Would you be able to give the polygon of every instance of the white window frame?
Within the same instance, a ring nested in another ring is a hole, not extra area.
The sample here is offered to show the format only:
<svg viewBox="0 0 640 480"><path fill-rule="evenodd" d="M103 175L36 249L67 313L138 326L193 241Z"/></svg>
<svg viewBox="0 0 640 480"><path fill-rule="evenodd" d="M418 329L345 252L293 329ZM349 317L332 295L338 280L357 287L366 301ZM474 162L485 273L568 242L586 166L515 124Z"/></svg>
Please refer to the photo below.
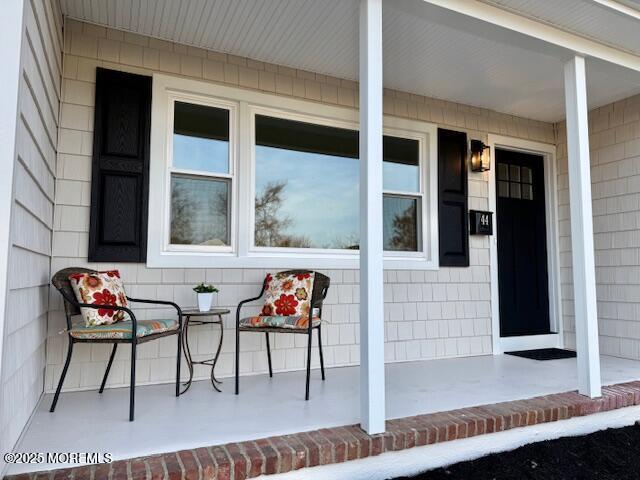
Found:
<svg viewBox="0 0 640 480"><path fill-rule="evenodd" d="M282 268L359 269L359 252L350 250L254 247L255 151L255 113L341 128L358 130L358 112L354 109L327 105L254 91L161 74L154 74L153 82L147 266L154 268ZM173 128L173 104L176 100L230 109L229 153L231 217L230 247L169 244L170 226L170 180L172 172L184 173L222 178L226 175L172 169L171 143ZM427 122L384 116L384 134L418 140L420 144L420 193L384 191L388 193L421 198L419 217L422 227L420 238L423 251L415 252L385 251L385 269L438 270L437 177L437 126Z"/></svg>

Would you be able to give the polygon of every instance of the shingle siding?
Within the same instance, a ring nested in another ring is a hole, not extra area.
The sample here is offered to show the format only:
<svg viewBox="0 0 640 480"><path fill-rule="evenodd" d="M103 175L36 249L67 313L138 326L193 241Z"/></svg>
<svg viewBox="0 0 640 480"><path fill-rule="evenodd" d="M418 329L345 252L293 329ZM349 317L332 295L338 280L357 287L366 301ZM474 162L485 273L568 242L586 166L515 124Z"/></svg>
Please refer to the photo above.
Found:
<svg viewBox="0 0 640 480"><path fill-rule="evenodd" d="M0 451L10 452L43 393L46 342L51 251L54 219L54 206L57 138L62 64L62 16L58 3L41 0L26 0L24 4L24 16L16 140L11 220L7 304L5 315L5 332L1 378L0 419Z"/></svg>
<svg viewBox="0 0 640 480"><path fill-rule="evenodd" d="M594 110L589 113L594 240L596 271L600 347L601 353L633 359L640 359L640 94ZM575 348L575 322L573 306L572 273L566 138L565 125L561 123L557 125L559 143L558 148L558 171L559 227L563 310L566 342L568 347Z"/></svg>
<svg viewBox="0 0 640 480"><path fill-rule="evenodd" d="M190 47L69 20L66 24L62 106L61 110L52 269L87 265L87 250L92 130L95 72L97 66L149 75L157 71L349 107L358 105L358 87L354 82ZM472 237L470 243L471 267L461 269L443 268L438 271L385 271L385 310L386 360L391 362L425 358L486 354L491 352L491 331L488 238ZM551 143L556 142L553 125L497 113L482 109L385 89L384 102L385 114L437 123L443 127L468 131L473 138L485 139L489 132ZM239 300L251 296L258 290L265 271L253 269L149 269L141 264L93 264L95 268L120 268L131 295L171 299L187 306L195 302L191 286L205 280L220 286L219 305L233 309ZM328 366L355 365L359 360L358 272L354 270L333 270L326 272L333 282L326 303L325 361ZM65 385L67 390L94 388L99 384L108 354L108 346L78 345ZM175 342L169 339L140 346L139 383L171 382ZM58 299L54 298L49 320L46 389L52 391L59 377L67 339L56 333L65 326ZM274 371L304 368L305 339L276 335L272 345ZM265 373L267 368L264 337L246 334L242 340L242 369L245 374ZM470 173L469 178L469 208L488 209L488 176ZM219 338L217 330L199 327L191 331L195 356L208 356ZM233 339L233 319L229 316L226 324L227 332L218 368L221 377L232 375ZM117 354L109 382L109 386L126 385L129 352L124 349ZM196 378L207 378L206 369L196 369ZM158 314L150 310L141 310L142 317Z"/></svg>

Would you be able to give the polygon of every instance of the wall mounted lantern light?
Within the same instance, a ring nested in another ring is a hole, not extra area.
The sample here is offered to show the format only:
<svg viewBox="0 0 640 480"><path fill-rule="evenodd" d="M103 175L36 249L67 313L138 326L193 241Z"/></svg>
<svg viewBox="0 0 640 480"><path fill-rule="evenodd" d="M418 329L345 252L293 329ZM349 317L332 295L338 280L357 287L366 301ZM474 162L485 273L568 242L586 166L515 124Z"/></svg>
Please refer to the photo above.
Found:
<svg viewBox="0 0 640 480"><path fill-rule="evenodd" d="M486 145L480 140L470 140L470 146L471 168L473 172L482 172L490 170L490 147Z"/></svg>

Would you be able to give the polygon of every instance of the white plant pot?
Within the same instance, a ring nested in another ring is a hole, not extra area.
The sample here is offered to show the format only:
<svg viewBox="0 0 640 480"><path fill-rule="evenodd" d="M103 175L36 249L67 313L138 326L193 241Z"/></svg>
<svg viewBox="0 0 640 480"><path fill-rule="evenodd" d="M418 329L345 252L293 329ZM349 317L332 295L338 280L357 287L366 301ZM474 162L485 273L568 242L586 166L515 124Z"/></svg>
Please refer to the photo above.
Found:
<svg viewBox="0 0 640 480"><path fill-rule="evenodd" d="M198 305L199 311L204 312L209 311L211 308L213 297L213 293L197 293Z"/></svg>

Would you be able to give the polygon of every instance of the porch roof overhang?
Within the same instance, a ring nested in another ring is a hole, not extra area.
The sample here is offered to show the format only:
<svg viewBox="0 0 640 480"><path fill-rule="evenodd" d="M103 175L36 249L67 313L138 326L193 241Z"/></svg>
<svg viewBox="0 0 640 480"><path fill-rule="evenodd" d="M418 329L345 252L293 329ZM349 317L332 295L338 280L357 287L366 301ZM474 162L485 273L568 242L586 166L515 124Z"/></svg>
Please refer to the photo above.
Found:
<svg viewBox="0 0 640 480"><path fill-rule="evenodd" d="M433 97L552 123L564 118L563 63L575 53L587 57L587 89L590 109L640 93L640 50L636 35L619 35L625 31L636 31L640 20L632 15L633 8L623 14L601 0L570 0L561 7L555 2L532 2L524 0L396 0L383 3L384 86L391 89ZM326 0L319 2L231 0L219 0L214 2L158 0L152 10L145 0L131 0L127 2L94 2L90 0L61 0L64 14L76 19L175 42L351 80L358 80L358 32L359 2L355 0ZM598 27L599 23L615 22L617 34L609 33ZM579 19L567 14L583 5Z"/></svg>

